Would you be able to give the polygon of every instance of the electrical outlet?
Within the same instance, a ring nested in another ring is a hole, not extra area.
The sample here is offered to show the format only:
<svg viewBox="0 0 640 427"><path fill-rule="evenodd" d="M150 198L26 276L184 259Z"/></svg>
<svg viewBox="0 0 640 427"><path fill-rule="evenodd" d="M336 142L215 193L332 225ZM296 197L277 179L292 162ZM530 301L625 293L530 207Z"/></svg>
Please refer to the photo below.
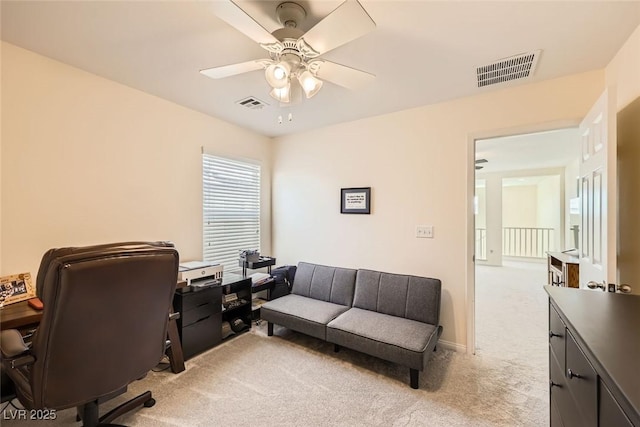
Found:
<svg viewBox="0 0 640 427"><path fill-rule="evenodd" d="M416 237L419 238L433 238L433 226L425 226L421 225L423 226L417 226L416 229Z"/></svg>

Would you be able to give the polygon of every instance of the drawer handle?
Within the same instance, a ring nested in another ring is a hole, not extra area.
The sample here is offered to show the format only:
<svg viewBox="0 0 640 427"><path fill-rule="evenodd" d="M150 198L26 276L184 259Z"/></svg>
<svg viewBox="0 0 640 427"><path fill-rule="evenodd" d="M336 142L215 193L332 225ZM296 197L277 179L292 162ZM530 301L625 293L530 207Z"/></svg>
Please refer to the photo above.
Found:
<svg viewBox="0 0 640 427"><path fill-rule="evenodd" d="M583 378L582 376L575 373L569 368L567 371L567 375L569 379L576 378Z"/></svg>
<svg viewBox="0 0 640 427"><path fill-rule="evenodd" d="M550 378L549 382L549 386L551 390L553 386L560 388L561 388L561 385L557 383L553 382Z"/></svg>
<svg viewBox="0 0 640 427"><path fill-rule="evenodd" d="M557 334L550 330L549 333L549 337L550 339L554 337L559 337L563 336L561 334Z"/></svg>

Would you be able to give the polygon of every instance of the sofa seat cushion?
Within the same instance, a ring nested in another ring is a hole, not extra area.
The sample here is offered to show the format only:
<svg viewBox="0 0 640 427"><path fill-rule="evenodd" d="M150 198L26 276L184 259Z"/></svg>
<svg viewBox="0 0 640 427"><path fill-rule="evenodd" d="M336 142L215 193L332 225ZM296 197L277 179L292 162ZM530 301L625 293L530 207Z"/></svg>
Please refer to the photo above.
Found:
<svg viewBox="0 0 640 427"><path fill-rule="evenodd" d="M262 305L260 311L260 315L263 320L289 328L321 339L326 340L326 325L335 318L349 309L348 306L341 305L293 294L291 294L268 302Z"/></svg>
<svg viewBox="0 0 640 427"><path fill-rule="evenodd" d="M330 322L327 326L327 341L414 369L422 370L432 351L438 339L441 329L433 325L409 319L357 308L352 308Z"/></svg>

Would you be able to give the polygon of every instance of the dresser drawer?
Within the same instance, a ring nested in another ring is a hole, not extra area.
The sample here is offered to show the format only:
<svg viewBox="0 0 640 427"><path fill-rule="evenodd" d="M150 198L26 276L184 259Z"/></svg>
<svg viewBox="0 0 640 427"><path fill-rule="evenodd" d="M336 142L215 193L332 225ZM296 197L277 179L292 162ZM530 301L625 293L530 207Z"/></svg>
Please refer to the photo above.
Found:
<svg viewBox="0 0 640 427"><path fill-rule="evenodd" d="M565 367L565 350L566 328L564 323L561 319L553 305L549 303L549 343L551 351L553 352L563 371Z"/></svg>
<svg viewBox="0 0 640 427"><path fill-rule="evenodd" d="M550 411L551 427L557 427L561 426L568 427L582 427L582 420L576 409L573 399L569 392L564 373L558 364L554 356L550 352L549 357L549 365L550 381L549 385L550 399Z"/></svg>
<svg viewBox="0 0 640 427"><path fill-rule="evenodd" d="M598 415L600 427L633 427L633 425L624 413L603 381L600 379L600 390L599 413Z"/></svg>
<svg viewBox="0 0 640 427"><path fill-rule="evenodd" d="M582 416L584 427L597 426L597 374L578 345L571 333L567 333L566 344L566 379L568 387L576 405L578 411Z"/></svg>

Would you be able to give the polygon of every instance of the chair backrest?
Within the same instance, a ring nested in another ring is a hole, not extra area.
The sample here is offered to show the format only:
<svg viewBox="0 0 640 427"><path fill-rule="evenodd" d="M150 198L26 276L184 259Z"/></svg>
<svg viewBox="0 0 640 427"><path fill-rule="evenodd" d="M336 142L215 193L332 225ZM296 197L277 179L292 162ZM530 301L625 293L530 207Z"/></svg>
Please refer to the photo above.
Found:
<svg viewBox="0 0 640 427"><path fill-rule="evenodd" d="M441 295L441 281L438 279L388 273L360 269L357 274L353 307L359 308L414 320L438 326L439 322Z"/></svg>
<svg viewBox="0 0 640 427"><path fill-rule="evenodd" d="M165 349L167 322L177 281L178 254L172 244L165 242L129 242L78 248L63 248L49 251L44 255L37 277L37 291L44 304L43 316L33 340L32 354L36 357L30 377L34 407L65 408L81 405L120 390L131 382L142 377L162 359Z"/></svg>
<svg viewBox="0 0 640 427"><path fill-rule="evenodd" d="M324 301L351 307L353 300L354 290L356 274L356 270L350 269L326 266L300 262L297 268L291 293Z"/></svg>

